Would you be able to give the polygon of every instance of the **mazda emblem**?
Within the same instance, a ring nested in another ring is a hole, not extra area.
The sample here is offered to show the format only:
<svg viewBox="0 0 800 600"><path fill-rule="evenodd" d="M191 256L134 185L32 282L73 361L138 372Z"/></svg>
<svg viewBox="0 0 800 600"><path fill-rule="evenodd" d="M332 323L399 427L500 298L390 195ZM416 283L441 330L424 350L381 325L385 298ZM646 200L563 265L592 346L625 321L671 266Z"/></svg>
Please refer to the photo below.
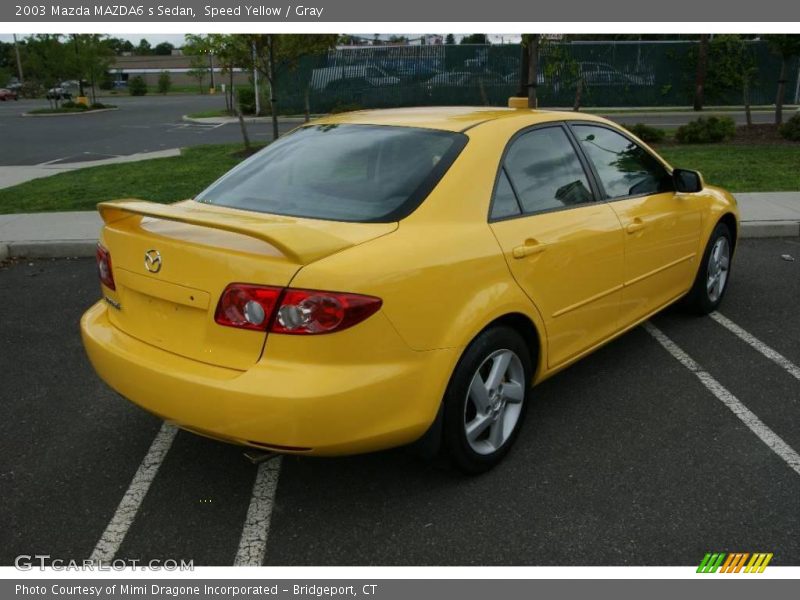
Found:
<svg viewBox="0 0 800 600"><path fill-rule="evenodd" d="M145 267L149 272L154 273L158 273L162 266L162 258L158 250L152 249L146 252L144 261Z"/></svg>

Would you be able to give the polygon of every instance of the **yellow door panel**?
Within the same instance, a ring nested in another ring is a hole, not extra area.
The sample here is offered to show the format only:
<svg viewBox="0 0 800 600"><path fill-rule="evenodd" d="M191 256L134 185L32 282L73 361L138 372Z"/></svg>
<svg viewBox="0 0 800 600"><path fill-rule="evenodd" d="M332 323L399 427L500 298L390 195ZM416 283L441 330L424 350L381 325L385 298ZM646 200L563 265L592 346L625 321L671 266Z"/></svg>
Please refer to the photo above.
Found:
<svg viewBox="0 0 800 600"><path fill-rule="evenodd" d="M619 217L625 235L625 264L624 287L622 295L621 316L623 324L635 321L685 292L691 287L698 264L699 241L702 222L701 206L693 196L666 192L660 194L616 201L609 204Z"/></svg>
<svg viewBox="0 0 800 600"><path fill-rule="evenodd" d="M597 203L565 210L494 222L491 226L501 246L510 269L515 279L538 308L545 322L548 340L548 367L554 367L613 334L618 328L619 306L623 281L623 236L617 216L607 203Z"/></svg>

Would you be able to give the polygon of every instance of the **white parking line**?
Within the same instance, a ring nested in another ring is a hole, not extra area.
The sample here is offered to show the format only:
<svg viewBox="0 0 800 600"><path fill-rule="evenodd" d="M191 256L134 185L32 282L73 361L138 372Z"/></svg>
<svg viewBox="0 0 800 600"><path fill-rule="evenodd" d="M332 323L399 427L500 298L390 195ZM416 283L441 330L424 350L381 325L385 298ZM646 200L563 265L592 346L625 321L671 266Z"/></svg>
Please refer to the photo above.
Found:
<svg viewBox="0 0 800 600"><path fill-rule="evenodd" d="M136 516L141 504L165 457L172 444L178 430L174 426L164 423L156 436L133 478L115 513L95 547L90 557L94 561L111 561L115 556Z"/></svg>
<svg viewBox="0 0 800 600"><path fill-rule="evenodd" d="M276 457L259 465L246 518L235 559L234 566L261 566L265 556L275 495L278 481L281 463L281 457Z"/></svg>
<svg viewBox="0 0 800 600"><path fill-rule="evenodd" d="M668 352L697 377L710 392L730 409L742 422L800 476L800 455L781 438L765 424L728 390L724 387L660 330L649 322L643 326Z"/></svg>
<svg viewBox="0 0 800 600"><path fill-rule="evenodd" d="M767 345L726 317L717 312L712 312L709 316L732 333L766 357L780 366L797 379L800 380L800 368L774 349Z"/></svg>

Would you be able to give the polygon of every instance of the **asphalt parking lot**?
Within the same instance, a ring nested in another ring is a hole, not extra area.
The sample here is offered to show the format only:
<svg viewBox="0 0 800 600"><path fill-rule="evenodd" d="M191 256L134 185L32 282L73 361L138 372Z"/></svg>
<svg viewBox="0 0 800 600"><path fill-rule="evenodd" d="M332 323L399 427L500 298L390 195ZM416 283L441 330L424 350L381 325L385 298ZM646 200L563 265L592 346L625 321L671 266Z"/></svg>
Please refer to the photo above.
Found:
<svg viewBox="0 0 800 600"><path fill-rule="evenodd" d="M256 467L244 460L240 449L182 432L165 434L159 421L112 393L94 376L81 347L77 319L99 295L94 264L89 260L24 261L0 267L0 485L4 495L0 515L0 565L10 565L19 554L45 554L64 559L88 559L111 531L117 559L193 559L196 565L224 565L265 552L265 565L697 565L707 551L773 552L773 565L800 565L800 462L795 462L800 445L800 241L795 239L741 240L721 318L693 317L672 308L536 388L524 428L508 459L490 473L472 479L418 460L402 450L338 459L285 458ZM134 518L117 510L141 485L142 461L154 445L164 458ZM667 336L666 348L651 332Z"/></svg>
<svg viewBox="0 0 800 600"><path fill-rule="evenodd" d="M117 156L204 144L240 142L241 134L238 124L212 125L183 122L181 116L198 112L225 108L224 97L220 95L187 95L151 95L140 97L121 96L101 97L100 101L118 106L120 110L94 114L25 118L20 113L49 105L45 99L0 102L0 137L13 143L0 144L0 166L33 165L52 162L69 163L104 159ZM698 117L697 113L609 114L611 119L624 124L644 123L665 128L676 127ZM249 136L256 141L271 140L271 127L268 123L248 124ZM756 112L752 114L755 123L772 123L775 115L770 111ZM744 114L740 112L725 112L739 124L745 123ZM299 123L283 121L279 125L282 133L294 128Z"/></svg>
<svg viewBox="0 0 800 600"><path fill-rule="evenodd" d="M48 105L44 99L0 102L0 137L11 142L0 145L0 165L34 165L49 162L76 162L105 159L117 156L204 144L241 142L241 133L238 123L222 125L207 125L184 122L181 116L197 112L225 108L225 101L222 95L154 95L141 97L119 96L100 98L102 102L118 106L120 110L86 114L51 117L22 117L21 113ZM248 133L253 141L266 141L272 138L270 123L248 124ZM281 123L281 132L287 131L298 124L294 123Z"/></svg>

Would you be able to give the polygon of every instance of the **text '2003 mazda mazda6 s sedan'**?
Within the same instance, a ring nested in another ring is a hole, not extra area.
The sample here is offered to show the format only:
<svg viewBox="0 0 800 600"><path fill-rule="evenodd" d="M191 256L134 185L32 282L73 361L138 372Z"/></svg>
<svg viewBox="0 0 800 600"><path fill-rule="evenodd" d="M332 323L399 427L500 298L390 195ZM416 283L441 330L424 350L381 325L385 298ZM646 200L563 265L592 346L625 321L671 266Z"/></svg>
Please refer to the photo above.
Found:
<svg viewBox="0 0 800 600"><path fill-rule="evenodd" d="M724 294L739 225L736 203L727 191L704 185L698 172L674 169L624 129L595 116L521 109L448 107L363 111L328 117L299 128L250 157L191 200L165 205L132 200L99 204L104 226L96 253L103 298L82 317L82 337L93 367L112 388L148 411L187 430L226 441L277 452L328 455L359 453L412 443L444 453L462 470L478 473L496 464L508 451L520 429L533 386L682 297L697 312L713 311Z"/></svg>

